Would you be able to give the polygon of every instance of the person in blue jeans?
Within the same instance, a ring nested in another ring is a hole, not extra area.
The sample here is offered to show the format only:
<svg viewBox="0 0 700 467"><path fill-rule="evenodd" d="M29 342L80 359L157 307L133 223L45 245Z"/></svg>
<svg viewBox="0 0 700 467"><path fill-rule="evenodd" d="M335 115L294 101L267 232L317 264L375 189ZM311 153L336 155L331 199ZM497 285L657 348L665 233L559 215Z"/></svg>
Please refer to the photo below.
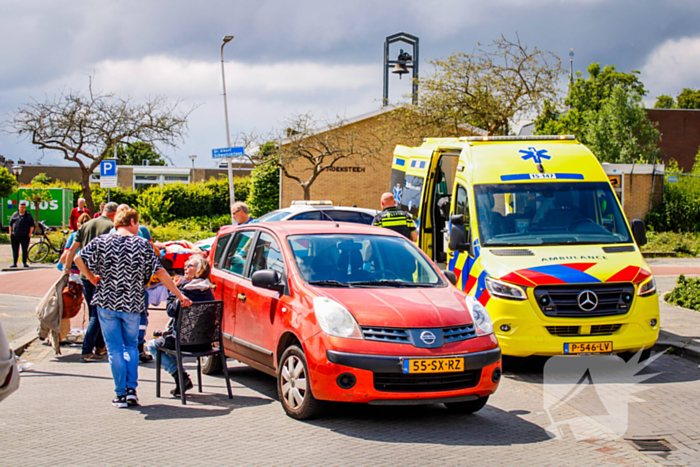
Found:
<svg viewBox="0 0 700 467"><path fill-rule="evenodd" d="M116 233L98 236L85 246L75 260L76 265L95 288L92 304L97 308L100 323L109 354L110 366L115 386L116 397L112 401L113 407L124 408L139 404L136 389L138 385L138 339L140 315L144 310L144 285L151 276L156 275L163 285L176 295L182 306L190 306L192 302L177 287L161 264L149 242L138 236L139 216L135 210L128 208L118 210L114 219Z"/></svg>
<svg viewBox="0 0 700 467"><path fill-rule="evenodd" d="M84 362L102 361L106 352L105 344L102 334L96 306L92 302L96 287L81 273L81 280L83 284L83 293L89 312L89 322L84 336L81 359ZM113 226L113 221L118 207L117 203L111 202L105 205L102 216L85 223L78 229L66 256L64 264L72 264L77 251L88 244L97 237L110 232ZM70 274L70 268L64 268L64 274Z"/></svg>
<svg viewBox="0 0 700 467"><path fill-rule="evenodd" d="M208 262L200 255L193 255L185 262L184 277L176 276L175 282L182 293L194 302L215 300L210 279L211 268ZM148 341L147 348L152 355L156 355L158 346L170 349L176 349L175 334L177 320L180 310L180 303L177 297L172 293L168 295L166 311L171 320L167 335ZM166 353L162 353L161 362L164 369L174 378L176 386L170 393L177 398L181 395L176 357ZM183 346L181 350L190 351L204 351L212 349L210 344L203 346ZM188 373L184 372L185 392L194 386Z"/></svg>
<svg viewBox="0 0 700 467"><path fill-rule="evenodd" d="M149 295L147 289L145 292L145 310L140 314L139 333L138 339L139 361L142 363L147 363L153 361L153 356L145 351L145 335L147 330L149 313L148 314L149 302ZM144 225L139 225L138 232L138 236L145 239L151 243L153 243L152 236L148 228ZM120 204L117 210L130 208L130 206L126 204ZM111 233L115 233L117 229L113 228Z"/></svg>

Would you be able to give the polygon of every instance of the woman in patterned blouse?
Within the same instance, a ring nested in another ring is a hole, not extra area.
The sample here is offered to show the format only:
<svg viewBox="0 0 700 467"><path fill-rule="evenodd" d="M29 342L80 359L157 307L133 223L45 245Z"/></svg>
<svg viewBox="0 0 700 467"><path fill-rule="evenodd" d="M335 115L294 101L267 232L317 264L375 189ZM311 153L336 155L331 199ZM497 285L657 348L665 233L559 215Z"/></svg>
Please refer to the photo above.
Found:
<svg viewBox="0 0 700 467"><path fill-rule="evenodd" d="M81 271L96 287L92 302L97 307L100 323L109 354L109 359L115 386L116 398L111 402L115 407L122 408L138 404L136 389L137 385L139 356L137 347L140 317L140 313L145 310L145 290L144 285L154 273L160 280L179 300L182 306L190 306L192 302L177 288L168 274L161 264L149 242L138 236L139 216L135 210L130 208L117 211L114 221L115 233L100 235L87 244L75 258L75 262Z"/></svg>

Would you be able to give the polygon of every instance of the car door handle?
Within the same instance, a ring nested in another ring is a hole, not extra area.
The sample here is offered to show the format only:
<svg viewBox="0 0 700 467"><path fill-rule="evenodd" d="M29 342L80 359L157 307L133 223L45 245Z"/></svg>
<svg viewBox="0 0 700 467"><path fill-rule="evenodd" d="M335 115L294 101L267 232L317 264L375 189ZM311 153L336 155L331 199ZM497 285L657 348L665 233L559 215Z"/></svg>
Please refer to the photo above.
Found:
<svg viewBox="0 0 700 467"><path fill-rule="evenodd" d="M243 302L247 301L246 300L246 295L242 293L238 294L238 299Z"/></svg>

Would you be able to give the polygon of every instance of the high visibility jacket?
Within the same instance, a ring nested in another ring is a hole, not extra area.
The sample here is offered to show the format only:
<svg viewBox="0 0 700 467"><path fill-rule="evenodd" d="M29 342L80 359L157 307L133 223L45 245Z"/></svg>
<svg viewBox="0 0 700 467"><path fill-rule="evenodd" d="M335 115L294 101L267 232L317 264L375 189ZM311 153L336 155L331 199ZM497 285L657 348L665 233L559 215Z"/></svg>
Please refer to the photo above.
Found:
<svg viewBox="0 0 700 467"><path fill-rule="evenodd" d="M372 225L390 229L405 236L405 237L410 239L410 233L416 230L416 228L411 216L405 212L394 207L389 207L374 217Z"/></svg>

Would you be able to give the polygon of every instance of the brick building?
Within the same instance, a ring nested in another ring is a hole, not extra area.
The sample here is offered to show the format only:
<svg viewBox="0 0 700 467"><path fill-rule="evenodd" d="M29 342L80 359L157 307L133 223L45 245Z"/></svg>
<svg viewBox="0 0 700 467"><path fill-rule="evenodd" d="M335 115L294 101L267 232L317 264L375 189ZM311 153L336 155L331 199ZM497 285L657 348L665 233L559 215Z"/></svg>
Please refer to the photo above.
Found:
<svg viewBox="0 0 700 467"><path fill-rule="evenodd" d="M419 136L407 129L405 117L407 114L405 108L389 106L345 121L342 127L320 129L315 134L327 132L343 132L350 134L362 143L370 145L374 144L376 149L370 157L353 156L342 160L334 167L321 173L311 187L311 199L332 201L336 205L355 206L380 210L380 195L389 190L393 153L397 144L413 146L420 145L423 136L441 136L434 131L427 130L423 127ZM297 181L281 175L280 190L280 207L289 207L293 200L304 200L304 191ZM304 180L309 179L311 164L301 159L292 164L289 171ZM465 125L463 136L486 134L483 130ZM282 142L282 146L289 143Z"/></svg>
<svg viewBox="0 0 700 467"><path fill-rule="evenodd" d="M131 189L153 185L160 185L172 183L189 183L198 182L212 178L227 178L227 172L226 168L196 168L161 166L128 166L118 165L117 181L120 188ZM81 183L81 170L77 165L65 166L57 166L24 164L19 180L21 185L28 185L35 176L44 173L53 180ZM235 163L233 171L234 177L245 177L251 174L252 166L247 163ZM99 167L91 177L91 183L99 183Z"/></svg>
<svg viewBox="0 0 700 467"><path fill-rule="evenodd" d="M661 165L645 164L613 164L603 163L603 167L623 205L623 209L628 220L639 219L643 220L647 212L653 207L661 203L663 196L665 167Z"/></svg>
<svg viewBox="0 0 700 467"><path fill-rule="evenodd" d="M700 110L672 109L647 109L648 116L651 121L657 124L657 129L662 133L662 140L659 146L663 154L663 163L668 164L672 158L678 161L680 168L687 172L691 170L700 146Z"/></svg>

